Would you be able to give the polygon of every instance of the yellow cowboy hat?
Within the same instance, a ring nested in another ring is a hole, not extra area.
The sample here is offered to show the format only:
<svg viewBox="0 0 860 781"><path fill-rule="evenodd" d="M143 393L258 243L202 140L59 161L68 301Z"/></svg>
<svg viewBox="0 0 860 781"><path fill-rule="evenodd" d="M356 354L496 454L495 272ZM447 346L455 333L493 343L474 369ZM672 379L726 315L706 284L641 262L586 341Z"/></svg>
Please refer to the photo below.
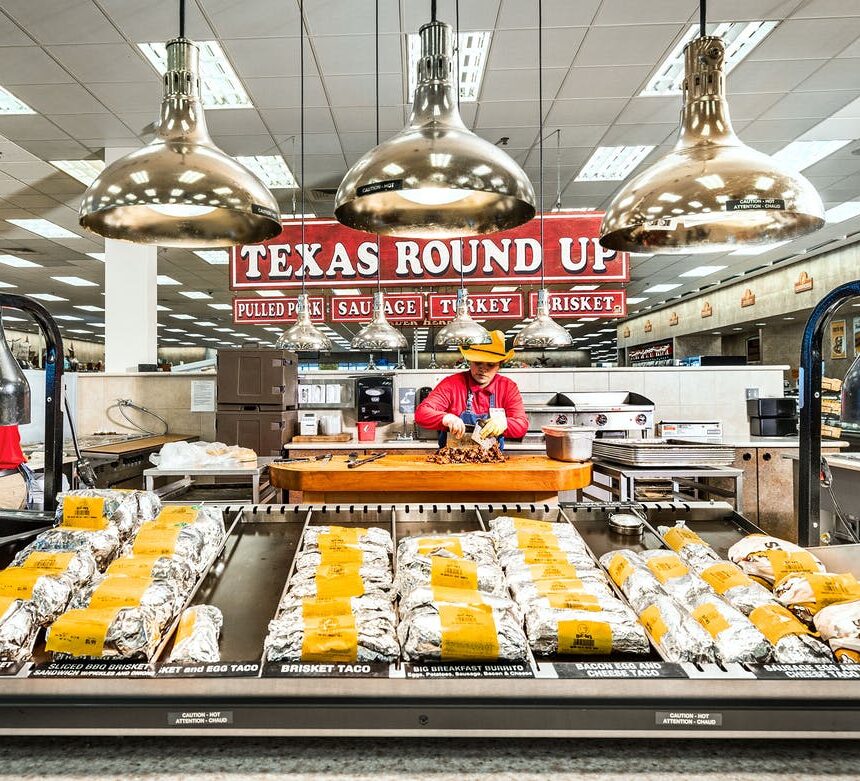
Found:
<svg viewBox="0 0 860 781"><path fill-rule="evenodd" d="M464 359L471 362L498 363L503 363L509 360L513 357L514 353L513 349L506 351L504 333L500 330L490 331L491 342L486 344L477 344L466 347L459 347L460 351Z"/></svg>

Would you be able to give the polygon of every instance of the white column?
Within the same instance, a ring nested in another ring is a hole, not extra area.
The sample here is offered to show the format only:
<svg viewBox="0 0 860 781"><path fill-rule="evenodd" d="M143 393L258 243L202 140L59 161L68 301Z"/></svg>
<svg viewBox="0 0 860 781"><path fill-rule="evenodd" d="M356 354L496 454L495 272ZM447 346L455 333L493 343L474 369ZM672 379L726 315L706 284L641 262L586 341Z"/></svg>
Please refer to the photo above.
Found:
<svg viewBox="0 0 860 781"><path fill-rule="evenodd" d="M157 246L105 239L105 371L110 372L136 372L140 363L157 363ZM105 150L105 162L108 164L134 150L110 148Z"/></svg>

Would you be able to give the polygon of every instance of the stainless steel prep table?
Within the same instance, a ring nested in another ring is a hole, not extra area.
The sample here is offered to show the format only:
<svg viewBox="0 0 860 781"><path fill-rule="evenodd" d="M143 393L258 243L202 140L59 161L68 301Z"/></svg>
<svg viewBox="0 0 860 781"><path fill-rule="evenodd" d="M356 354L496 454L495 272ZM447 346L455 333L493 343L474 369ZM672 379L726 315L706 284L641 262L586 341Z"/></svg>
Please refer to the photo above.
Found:
<svg viewBox="0 0 860 781"><path fill-rule="evenodd" d="M169 477L182 477L180 481L175 481L159 488L157 494L174 499L169 495L194 487L195 480L225 478L244 480L250 478L251 502L258 505L261 501L261 486L264 493L263 499L269 499L275 494L268 482L268 466L276 457L259 457L256 462L233 462L215 467L165 469L160 467L151 467L143 471L146 491L156 491L155 482L158 478ZM218 502L218 483L213 483L211 492L205 498Z"/></svg>

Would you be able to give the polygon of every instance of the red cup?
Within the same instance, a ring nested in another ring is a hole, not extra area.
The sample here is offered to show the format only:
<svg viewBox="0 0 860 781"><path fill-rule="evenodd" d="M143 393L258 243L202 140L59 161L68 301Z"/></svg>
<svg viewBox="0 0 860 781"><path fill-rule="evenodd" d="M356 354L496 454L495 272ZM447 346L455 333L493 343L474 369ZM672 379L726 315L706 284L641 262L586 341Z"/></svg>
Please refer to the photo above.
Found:
<svg viewBox="0 0 860 781"><path fill-rule="evenodd" d="M357 424L358 430L358 441L369 442L375 441L376 435L376 429L377 423L374 421L364 421Z"/></svg>

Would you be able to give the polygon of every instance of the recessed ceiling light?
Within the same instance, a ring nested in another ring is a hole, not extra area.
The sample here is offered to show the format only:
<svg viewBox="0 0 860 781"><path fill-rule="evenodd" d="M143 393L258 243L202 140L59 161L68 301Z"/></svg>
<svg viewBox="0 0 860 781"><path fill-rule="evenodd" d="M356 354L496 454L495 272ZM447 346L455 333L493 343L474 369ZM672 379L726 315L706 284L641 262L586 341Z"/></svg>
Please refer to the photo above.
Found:
<svg viewBox="0 0 860 781"><path fill-rule="evenodd" d="M264 327L263 330L275 333L281 333L283 329L275 327Z"/></svg>
<svg viewBox="0 0 860 781"><path fill-rule="evenodd" d="M69 321L83 321L84 318L76 316L68 315L54 315L54 319L58 320Z"/></svg>
<svg viewBox="0 0 860 781"><path fill-rule="evenodd" d="M761 322L753 324L758 327L764 327L768 324L767 323Z"/></svg>
<svg viewBox="0 0 860 781"><path fill-rule="evenodd" d="M583 292L588 291L593 291L598 289L600 285L577 285L570 288L571 291Z"/></svg>
<svg viewBox="0 0 860 781"><path fill-rule="evenodd" d="M181 320L194 320L197 318L188 314L180 313L178 314L171 314L170 317Z"/></svg>
<svg viewBox="0 0 860 781"><path fill-rule="evenodd" d="M479 95L492 36L490 31L472 31L470 32L460 32L457 40L459 51L459 89L461 102L475 102ZM407 39L408 71L409 76L408 87L408 102L413 102L417 81L418 65L421 49L419 33L410 33ZM456 68L457 59L455 56L453 62Z"/></svg>
<svg viewBox="0 0 860 781"><path fill-rule="evenodd" d="M641 296L639 297L629 297L626 299L628 304L637 304L649 299L647 296Z"/></svg>
<svg viewBox="0 0 860 781"><path fill-rule="evenodd" d="M259 296L264 297L273 298L280 297L284 297L285 294L283 292L276 290L258 290L254 292L256 292Z"/></svg>
<svg viewBox="0 0 860 781"><path fill-rule="evenodd" d="M161 305L157 305L155 309L159 312L168 312L173 311L169 308Z"/></svg>
<svg viewBox="0 0 860 781"><path fill-rule="evenodd" d="M217 332L228 333L233 333L233 329L223 327L221 328L217 328L213 329Z"/></svg>
<svg viewBox="0 0 860 781"><path fill-rule="evenodd" d="M288 220L300 220L301 218L310 219L316 218L317 215L314 213L281 213L280 216L281 220L287 221Z"/></svg>
<svg viewBox="0 0 860 781"><path fill-rule="evenodd" d="M99 287L98 283L94 282L75 276L52 276L51 278L55 280L71 286L82 287Z"/></svg>
<svg viewBox="0 0 860 781"><path fill-rule="evenodd" d="M214 304L208 304L209 307L218 310L224 310L222 311L232 310L232 305L224 303L216 303Z"/></svg>
<svg viewBox="0 0 860 781"><path fill-rule="evenodd" d="M837 151L849 143L850 139L838 140L800 140L792 142L772 155L772 159L797 171L801 171Z"/></svg>
<svg viewBox="0 0 860 781"><path fill-rule="evenodd" d="M17 286L13 284L6 282L0 281L0 288L9 289L16 288Z"/></svg>
<svg viewBox="0 0 860 781"><path fill-rule="evenodd" d="M225 250L201 250L199 251L194 251L194 254L201 258L207 263L211 265L229 265L229 253Z"/></svg>
<svg viewBox="0 0 860 781"><path fill-rule="evenodd" d="M68 329L69 334L70 333L84 333L89 334L94 333L90 330L85 329L81 329L75 328L77 329Z"/></svg>
<svg viewBox="0 0 860 781"><path fill-rule="evenodd" d="M225 109L251 107L253 105L244 88L217 41L196 41L199 51L201 95L205 109ZM166 45L160 41L151 43L137 43L138 47L162 78L166 71Z"/></svg>
<svg viewBox="0 0 860 781"><path fill-rule="evenodd" d="M105 309L97 306L91 305L75 305L74 309L76 308L82 311L91 312L104 312Z"/></svg>
<svg viewBox="0 0 860 781"><path fill-rule="evenodd" d="M781 318L785 321L792 321L796 319L795 317L788 316Z"/></svg>
<svg viewBox="0 0 860 781"><path fill-rule="evenodd" d="M722 38L726 47L724 66L724 72L727 76L778 24L774 21L742 22L722 23L715 25L709 25L709 35ZM684 75L684 47L699 34L699 24L691 26L665 60L659 65L654 74L640 94L642 96L661 96L681 94L681 86Z"/></svg>
<svg viewBox="0 0 860 781"><path fill-rule="evenodd" d="M211 327L216 325L216 323L209 321L195 321L195 325L199 327Z"/></svg>
<svg viewBox="0 0 860 781"><path fill-rule="evenodd" d="M860 215L860 201L848 201L825 211L825 219L827 223L832 224L839 223L847 219Z"/></svg>
<svg viewBox="0 0 860 781"><path fill-rule="evenodd" d="M736 256L753 256L763 254L788 243L791 240L784 240L786 241L776 242L771 244L761 245L752 245L735 250L729 254Z"/></svg>
<svg viewBox="0 0 860 781"><path fill-rule="evenodd" d="M733 327L732 331L740 331L745 330L741 327Z"/></svg>
<svg viewBox="0 0 860 781"><path fill-rule="evenodd" d="M186 330L181 328L165 328L165 331L175 333L186 333Z"/></svg>
<svg viewBox="0 0 860 781"><path fill-rule="evenodd" d="M54 302L64 301L68 301L68 299L48 293L32 293L28 295L32 298L35 298L39 300Z"/></svg>
<svg viewBox="0 0 860 781"><path fill-rule="evenodd" d="M105 167L104 161L92 159L86 159L82 160L53 160L48 162L70 176L88 186L95 180Z"/></svg>
<svg viewBox="0 0 860 781"><path fill-rule="evenodd" d="M195 346L195 343L193 342L184 341L179 343L181 344L179 345L188 346Z"/></svg>
<svg viewBox="0 0 860 781"><path fill-rule="evenodd" d="M0 254L0 263L13 267L20 268L31 268L42 267L40 264L8 254Z"/></svg>
<svg viewBox="0 0 860 781"><path fill-rule="evenodd" d="M0 116L35 114L38 113L15 96L5 88L0 87Z"/></svg>
<svg viewBox="0 0 860 781"><path fill-rule="evenodd" d="M704 266L699 266L679 274L679 277L702 277L721 271L727 267L724 265L702 265Z"/></svg>
<svg viewBox="0 0 860 781"><path fill-rule="evenodd" d="M344 288L342 289L333 289L332 291L333 295L342 296L356 296L361 294L361 291L357 288ZM264 295L264 291L256 291L261 295ZM267 293L272 291L265 291Z"/></svg>
<svg viewBox="0 0 860 781"><path fill-rule="evenodd" d="M667 292L675 289L681 286L680 284L672 283L660 283L653 286L644 290L645 293L658 293Z"/></svg>
<svg viewBox="0 0 860 781"><path fill-rule="evenodd" d="M157 277L157 284L161 286L167 286L178 285L183 284L169 276L158 274Z"/></svg>
<svg viewBox="0 0 860 781"><path fill-rule="evenodd" d="M88 256L96 260L104 263L106 258L106 253L102 252L101 253L97 252L93 252L89 253L86 253Z"/></svg>
<svg viewBox="0 0 860 781"><path fill-rule="evenodd" d="M519 288L516 286L496 286L491 288L490 293L509 293L516 292Z"/></svg>
<svg viewBox="0 0 860 781"><path fill-rule="evenodd" d="M605 147L598 147L582 168L574 181L620 181L626 179L630 174L645 158L656 147L652 146L609 146Z"/></svg>
<svg viewBox="0 0 860 781"><path fill-rule="evenodd" d="M28 231L46 238L81 238L79 235L68 230L47 220L41 219L9 219L6 221Z"/></svg>
<svg viewBox="0 0 860 781"><path fill-rule="evenodd" d="M295 189L298 185L288 166L280 155L265 156L260 154L253 156L236 156L236 160L249 169L271 189Z"/></svg>

